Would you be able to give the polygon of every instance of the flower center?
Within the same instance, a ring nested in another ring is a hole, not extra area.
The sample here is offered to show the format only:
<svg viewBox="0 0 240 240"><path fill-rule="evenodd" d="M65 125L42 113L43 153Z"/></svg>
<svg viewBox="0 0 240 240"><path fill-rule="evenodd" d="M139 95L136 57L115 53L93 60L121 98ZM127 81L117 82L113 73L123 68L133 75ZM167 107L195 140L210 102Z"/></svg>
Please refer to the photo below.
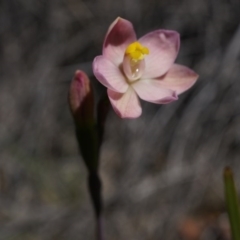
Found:
<svg viewBox="0 0 240 240"><path fill-rule="evenodd" d="M149 54L149 50L148 48L143 46L138 42L137 41L132 43L126 48L125 55L127 55L132 59L130 60L136 61L136 62L141 60L144 59L145 55Z"/></svg>
<svg viewBox="0 0 240 240"><path fill-rule="evenodd" d="M138 42L137 41L132 43L126 48L123 63L123 69L125 74L130 82L134 81L140 78L145 68L145 63L144 59L145 55L149 54L149 50L148 48L143 46Z"/></svg>

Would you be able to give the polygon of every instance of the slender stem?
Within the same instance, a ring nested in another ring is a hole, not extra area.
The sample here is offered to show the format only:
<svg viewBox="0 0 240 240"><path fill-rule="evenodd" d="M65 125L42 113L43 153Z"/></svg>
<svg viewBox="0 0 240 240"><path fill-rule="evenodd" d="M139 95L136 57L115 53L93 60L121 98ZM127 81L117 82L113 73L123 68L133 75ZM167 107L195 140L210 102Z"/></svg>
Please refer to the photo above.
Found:
<svg viewBox="0 0 240 240"><path fill-rule="evenodd" d="M96 239L98 240L102 240L106 239L104 237L103 224L103 220L101 216L100 215L97 219L96 217L96 236L97 234Z"/></svg>
<svg viewBox="0 0 240 240"><path fill-rule="evenodd" d="M95 171L93 171L89 173L88 180L88 185L91 198L94 209L96 220L96 228L97 240L104 240L103 234L102 217L102 206L101 187L101 181L99 176L97 172Z"/></svg>

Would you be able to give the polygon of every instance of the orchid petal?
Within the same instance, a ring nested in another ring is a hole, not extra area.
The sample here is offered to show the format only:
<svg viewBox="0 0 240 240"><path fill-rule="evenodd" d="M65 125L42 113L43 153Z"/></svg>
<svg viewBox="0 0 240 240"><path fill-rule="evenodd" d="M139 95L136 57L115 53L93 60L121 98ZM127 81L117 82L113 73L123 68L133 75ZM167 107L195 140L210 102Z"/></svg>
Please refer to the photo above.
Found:
<svg viewBox="0 0 240 240"><path fill-rule="evenodd" d="M124 54L126 49L129 44L135 41L136 41L136 36L132 23L127 20L118 17L110 26L105 38L105 40L103 46L103 55L111 61L117 66L119 66L123 60Z"/></svg>
<svg viewBox="0 0 240 240"><path fill-rule="evenodd" d="M122 118L136 118L140 116L142 112L142 109L138 98L137 95L134 90L130 87L129 87L126 93L122 94L122 93L115 92L109 89L108 90L108 96L113 107L113 108L118 116Z"/></svg>
<svg viewBox="0 0 240 240"><path fill-rule="evenodd" d="M177 95L176 95L175 91L168 89L162 86L161 82L157 80L140 80L132 84L132 86L137 93L140 98L146 101L159 104L165 104L169 103L178 99Z"/></svg>
<svg viewBox="0 0 240 240"><path fill-rule="evenodd" d="M94 74L99 81L106 87L118 92L123 93L127 91L128 87L128 85L122 73L119 68L118 68L110 61L103 56L98 56L94 59L93 66L93 70Z"/></svg>
<svg viewBox="0 0 240 240"><path fill-rule="evenodd" d="M176 91L177 94L181 94L183 92L187 90L194 85L198 77L198 74L197 74L192 70L187 67L178 64L174 64L170 69L163 77L159 78L160 81L162 85L163 86L174 91Z"/></svg>
<svg viewBox="0 0 240 240"><path fill-rule="evenodd" d="M145 55L145 60L146 66L144 74L143 72L142 78L154 78L159 77L166 73L170 68L174 62L177 56L179 50L180 44L179 34L175 31L167 30L157 30L148 34L147 34L138 40L141 44L149 49L149 55Z"/></svg>

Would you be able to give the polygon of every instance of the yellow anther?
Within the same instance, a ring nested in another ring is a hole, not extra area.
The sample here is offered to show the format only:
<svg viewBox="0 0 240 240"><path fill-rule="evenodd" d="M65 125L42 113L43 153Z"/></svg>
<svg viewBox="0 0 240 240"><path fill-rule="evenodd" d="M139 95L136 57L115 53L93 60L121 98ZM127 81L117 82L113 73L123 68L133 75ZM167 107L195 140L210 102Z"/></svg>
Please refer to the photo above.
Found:
<svg viewBox="0 0 240 240"><path fill-rule="evenodd" d="M129 56L132 60L137 61L144 59L145 55L149 54L149 50L148 48L143 46L138 42L137 41L132 43L126 48L125 54Z"/></svg>

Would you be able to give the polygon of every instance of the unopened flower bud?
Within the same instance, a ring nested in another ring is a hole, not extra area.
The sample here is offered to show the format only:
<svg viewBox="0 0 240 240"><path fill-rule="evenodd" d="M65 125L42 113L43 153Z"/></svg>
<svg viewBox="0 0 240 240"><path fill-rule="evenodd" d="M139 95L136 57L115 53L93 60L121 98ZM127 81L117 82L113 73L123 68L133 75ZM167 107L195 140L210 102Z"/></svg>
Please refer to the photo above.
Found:
<svg viewBox="0 0 240 240"><path fill-rule="evenodd" d="M69 105L74 119L77 125L86 125L91 124L94 120L94 100L92 88L90 81L88 77L83 71L77 70L73 79L70 86L69 95Z"/></svg>
<svg viewBox="0 0 240 240"><path fill-rule="evenodd" d="M77 70L73 79L70 86L69 95L69 104L75 123L76 131L76 135L78 142L79 148L81 152L83 159L89 171L90 172L98 170L99 145L98 140L98 133L94 116L94 100L93 93L90 81L87 75L83 71Z"/></svg>

